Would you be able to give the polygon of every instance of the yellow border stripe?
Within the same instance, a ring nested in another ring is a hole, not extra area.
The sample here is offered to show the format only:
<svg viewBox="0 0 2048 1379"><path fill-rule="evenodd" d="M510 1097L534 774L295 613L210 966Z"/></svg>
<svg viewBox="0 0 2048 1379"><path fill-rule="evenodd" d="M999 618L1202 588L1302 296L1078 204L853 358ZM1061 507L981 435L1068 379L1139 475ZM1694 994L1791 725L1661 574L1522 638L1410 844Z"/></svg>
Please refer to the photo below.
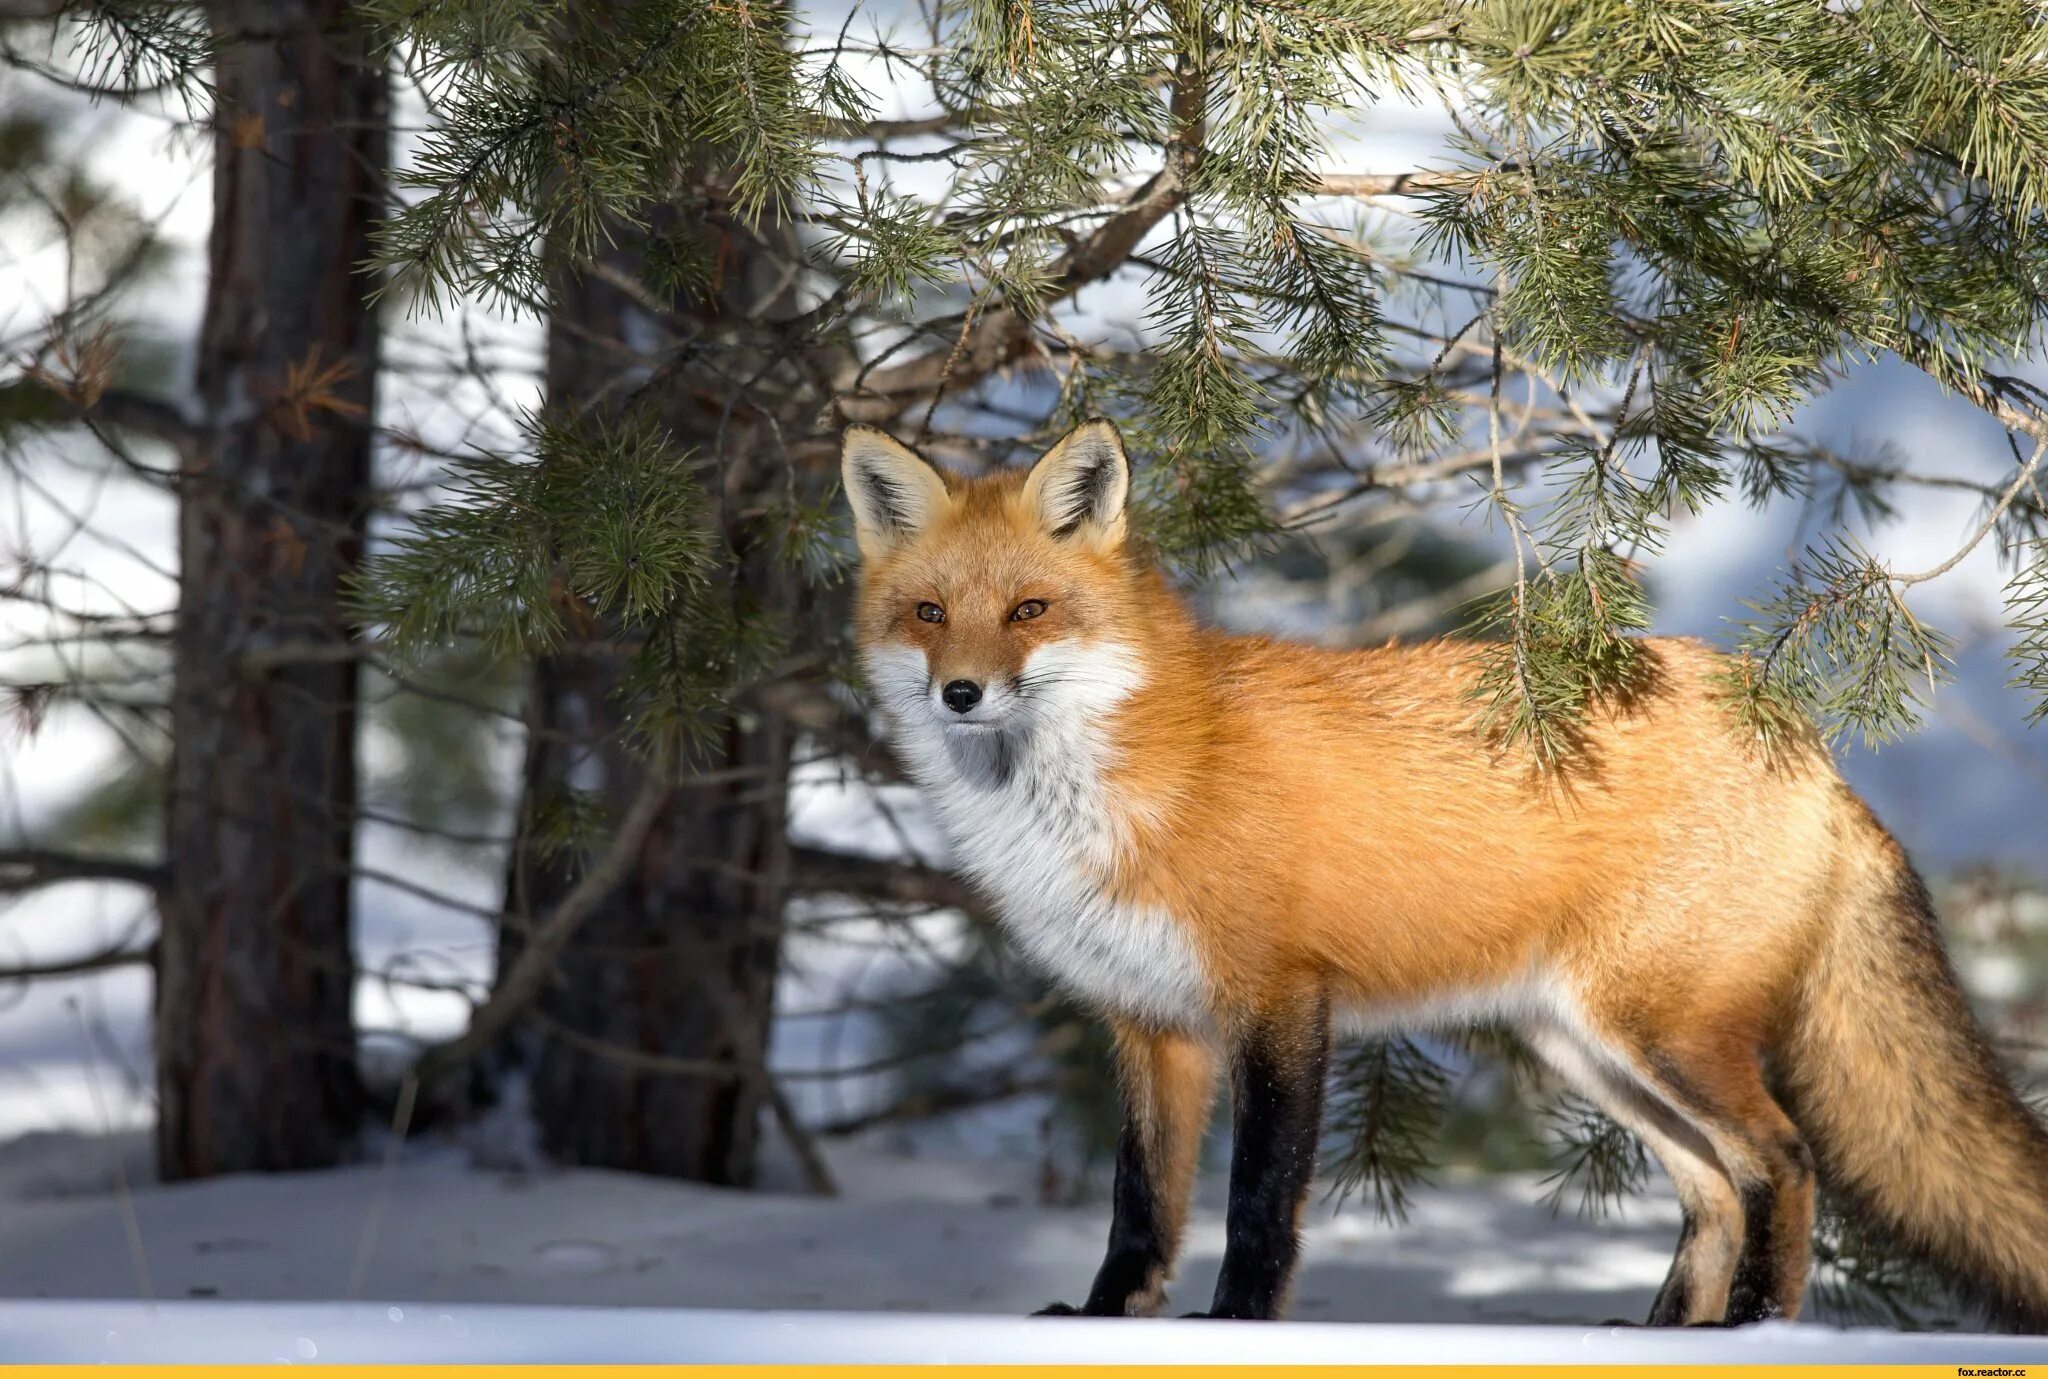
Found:
<svg viewBox="0 0 2048 1379"><path fill-rule="evenodd" d="M2048 1379L2048 1367L2021 1365L312 1365L315 1373L336 1379L402 1379L408 1375L449 1375L514 1379L580 1379L602 1375L640 1379L649 1375L690 1375L690 1379L880 1379L886 1375L930 1375L939 1372L992 1379L1135 1379L1135 1375L1214 1375L1236 1379L1256 1373L1302 1379L1355 1375L1377 1379L1478 1379L1483 1375L1613 1375L1618 1379L1756 1379L1761 1375L1791 1375L1796 1379L2037 1379ZM134 1375L156 1379L206 1379L215 1375L275 1375L277 1365L0 1365L0 1375L114 1375Z"/></svg>

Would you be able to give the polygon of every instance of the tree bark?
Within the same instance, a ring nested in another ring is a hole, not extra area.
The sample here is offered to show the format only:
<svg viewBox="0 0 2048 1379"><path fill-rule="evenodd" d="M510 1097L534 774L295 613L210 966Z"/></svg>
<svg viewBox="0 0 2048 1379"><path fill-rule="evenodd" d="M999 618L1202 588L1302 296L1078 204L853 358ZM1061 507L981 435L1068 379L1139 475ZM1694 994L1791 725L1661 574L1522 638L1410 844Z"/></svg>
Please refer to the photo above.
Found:
<svg viewBox="0 0 2048 1379"><path fill-rule="evenodd" d="M344 656L276 657L280 644L344 646L351 637L342 584L360 556L369 489L378 327L362 272L387 170L389 86L384 64L346 0L214 0L209 15L219 40L210 275L196 374L202 424L180 474L180 603L174 639L173 754L156 1004L159 1168L166 1179L332 1165L349 1152L362 1112L351 1015L350 865L355 788L356 666Z"/></svg>
<svg viewBox="0 0 2048 1379"><path fill-rule="evenodd" d="M758 1126L767 1096L764 1069L789 862L784 797L793 728L771 709L729 719L693 761L650 831L631 873L586 920L558 959L555 978L537 1000L529 1051L531 1103L546 1151L559 1161L731 1185L749 1184L755 1175ZM530 807L575 789L595 792L615 818L635 795L644 767L620 741L622 725L612 694L623 660L581 653L543 657L531 683L525 796ZM772 476L751 464L745 430L686 388L672 387L658 408L676 443L718 455L710 468L724 538L734 553L726 593L760 617L794 608L797 585L738 517L772 490ZM633 388L619 386L630 356L601 342L643 342L660 330L626 294L594 275L562 273L552 300L546 390L551 407L566 412L604 408ZM513 859L505 955L518 951L517 916L545 915L574 882L574 868L521 854ZM728 264L719 300L677 307L711 318L758 301L768 293L741 264ZM632 236L622 226L608 265L629 276L639 268ZM702 1076L652 1070L632 1054L704 1063Z"/></svg>

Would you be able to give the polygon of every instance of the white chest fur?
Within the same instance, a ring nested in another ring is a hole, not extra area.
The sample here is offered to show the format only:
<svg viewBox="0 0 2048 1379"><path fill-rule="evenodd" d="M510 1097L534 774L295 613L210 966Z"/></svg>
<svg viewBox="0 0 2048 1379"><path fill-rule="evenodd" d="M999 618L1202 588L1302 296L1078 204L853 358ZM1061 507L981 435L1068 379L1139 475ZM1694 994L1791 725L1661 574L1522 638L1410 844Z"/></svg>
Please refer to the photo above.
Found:
<svg viewBox="0 0 2048 1379"><path fill-rule="evenodd" d="M993 901L1001 923L1027 958L1071 995L1106 1011L1169 1027L1191 1028L1203 1023L1207 982L1183 924L1161 908L1118 903L1103 886L1126 839L1102 781L1111 747L1099 724L1137 682L1134 657L1126 647L1051 644L1034 653L1019 681L1026 688L1009 696L1002 727L975 732L948 724L931 698L924 654L912 648L882 648L866 657L870 679L891 711L899 747L955 852L956 865Z"/></svg>

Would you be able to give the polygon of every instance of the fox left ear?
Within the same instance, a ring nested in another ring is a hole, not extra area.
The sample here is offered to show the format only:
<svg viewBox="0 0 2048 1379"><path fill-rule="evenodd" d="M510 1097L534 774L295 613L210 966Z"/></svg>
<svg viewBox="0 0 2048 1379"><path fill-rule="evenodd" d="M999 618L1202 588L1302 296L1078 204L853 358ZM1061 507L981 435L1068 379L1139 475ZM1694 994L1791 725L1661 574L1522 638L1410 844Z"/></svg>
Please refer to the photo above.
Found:
<svg viewBox="0 0 2048 1379"><path fill-rule="evenodd" d="M1082 534L1107 544L1121 539L1125 529L1125 512L1130 484L1128 459L1115 424L1097 417L1073 429L1038 460L1027 477L1023 493L1025 503L1037 512L1046 530L1058 540Z"/></svg>

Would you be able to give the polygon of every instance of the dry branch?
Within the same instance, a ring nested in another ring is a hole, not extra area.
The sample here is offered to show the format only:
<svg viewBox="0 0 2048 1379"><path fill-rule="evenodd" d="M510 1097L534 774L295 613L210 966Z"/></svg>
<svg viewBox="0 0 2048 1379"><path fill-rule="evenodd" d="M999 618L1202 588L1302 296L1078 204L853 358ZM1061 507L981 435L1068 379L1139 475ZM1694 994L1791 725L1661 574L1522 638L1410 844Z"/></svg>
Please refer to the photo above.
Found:
<svg viewBox="0 0 2048 1379"><path fill-rule="evenodd" d="M1047 306L1070 297L1085 286L1108 278L1126 263L1149 232L1184 203L1188 176L1200 159L1204 128L1204 79L1199 69L1189 67L1175 76L1171 101L1177 129L1162 168L1138 189L1127 202L1053 265L1054 285L1042 299ZM1006 304L963 318L958 337L911 360L846 378L839 389L838 409L845 420L882 424L894 419L910 401L948 387L957 390L1019 358L1029 349L1034 318Z"/></svg>
<svg viewBox="0 0 2048 1379"><path fill-rule="evenodd" d="M0 850L0 894L18 892L68 881L107 881L138 885L154 891L161 889L166 878L162 865L71 853L57 849L22 848Z"/></svg>
<svg viewBox="0 0 2048 1379"><path fill-rule="evenodd" d="M423 1086L462 1066L493 1043L529 1006L551 976L554 960L601 901L626 878L648 834L668 800L672 784L671 773L665 766L650 768L625 816L621 820L607 849L554 908L528 935L516 960L498 981L489 999L474 1011L468 1029L461 1035L422 1051L414 1072Z"/></svg>
<svg viewBox="0 0 2048 1379"><path fill-rule="evenodd" d="M792 848L792 883L798 890L816 893L837 893L909 905L977 909L979 905L970 888L949 874L914 863L839 853L815 847Z"/></svg>

